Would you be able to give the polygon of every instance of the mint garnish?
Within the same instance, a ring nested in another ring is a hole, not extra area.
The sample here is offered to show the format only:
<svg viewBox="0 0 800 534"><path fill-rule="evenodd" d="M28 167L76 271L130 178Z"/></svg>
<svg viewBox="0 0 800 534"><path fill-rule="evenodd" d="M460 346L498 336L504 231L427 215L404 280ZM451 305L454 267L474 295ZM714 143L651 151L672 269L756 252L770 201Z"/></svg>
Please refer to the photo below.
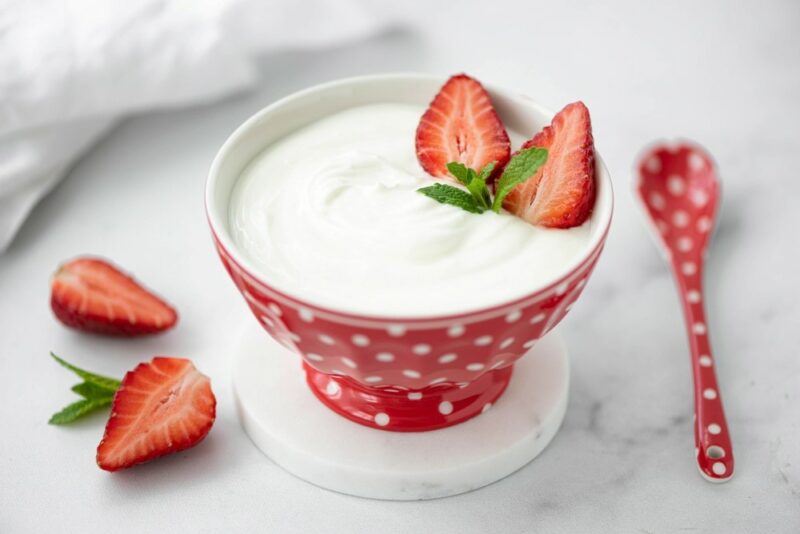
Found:
<svg viewBox="0 0 800 534"><path fill-rule="evenodd" d="M114 393L110 390L96 385L90 382L82 382L84 383L77 384L71 388L72 391L86 399L95 399L109 397L109 396L113 397Z"/></svg>
<svg viewBox="0 0 800 534"><path fill-rule="evenodd" d="M503 202L507 195L518 185L527 181L546 162L548 155L548 150L536 147L532 147L521 151L512 158L506 166L498 182L496 189L496 194L492 208L495 212L499 212Z"/></svg>
<svg viewBox="0 0 800 534"><path fill-rule="evenodd" d="M419 192L441 203L456 206L472 213L480 214L490 209L498 213L506 196L518 185L530 178L546 161L548 153L546 149L534 147L519 151L507 164L498 182L496 189L496 194L493 201L489 189L485 183L491 175L497 163L492 161L479 171L469 168L459 162L451 162L447 164L447 168L451 175L466 187L467 191L454 186L437 183L430 186L418 189Z"/></svg>
<svg viewBox="0 0 800 534"><path fill-rule="evenodd" d="M91 412L111 404L115 393L120 385L120 381L83 370L68 363L51 352L51 356L60 364L83 379L85 381L72 387L72 391L85 398L67 406L52 416L48 423L52 424L64 424L69 423Z"/></svg>
<svg viewBox="0 0 800 534"><path fill-rule="evenodd" d="M436 183L430 186L418 189L417 191L443 204L448 204L459 207L469 212L478 214L482 213L486 210L478 205L475 199L470 193L459 188L439 183Z"/></svg>
<svg viewBox="0 0 800 534"><path fill-rule="evenodd" d="M53 415L47 423L57 425L70 423L98 409L103 408L111 404L113 397L109 397L106 399L85 399L72 403Z"/></svg>

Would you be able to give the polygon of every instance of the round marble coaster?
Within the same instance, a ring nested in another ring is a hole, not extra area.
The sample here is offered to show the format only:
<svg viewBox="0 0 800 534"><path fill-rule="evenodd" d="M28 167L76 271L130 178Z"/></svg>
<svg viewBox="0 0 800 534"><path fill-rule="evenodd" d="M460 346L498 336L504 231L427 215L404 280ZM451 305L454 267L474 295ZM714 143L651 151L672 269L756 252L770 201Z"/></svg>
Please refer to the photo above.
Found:
<svg viewBox="0 0 800 534"><path fill-rule="evenodd" d="M397 500L417 500L437 498L471 491L507 476L535 458L554 437L564 417L567 403L569 375L566 347L557 332L550 333L516 363L510 384L498 401L483 414L455 426L429 432L405 433L383 431L363 426L341 417L323 405L308 388L299 358L254 325L246 330L235 349L233 384L241 423L253 442L276 463L294 475L323 488L363 497Z"/></svg>

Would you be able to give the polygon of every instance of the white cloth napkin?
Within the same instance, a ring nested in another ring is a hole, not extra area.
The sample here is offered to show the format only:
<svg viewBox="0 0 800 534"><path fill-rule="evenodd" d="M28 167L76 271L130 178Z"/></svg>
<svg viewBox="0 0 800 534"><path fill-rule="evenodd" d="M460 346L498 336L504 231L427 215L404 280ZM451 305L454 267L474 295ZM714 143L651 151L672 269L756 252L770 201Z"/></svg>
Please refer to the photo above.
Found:
<svg viewBox="0 0 800 534"><path fill-rule="evenodd" d="M254 57L286 48L312 48L364 37L381 29L390 21L371 12L358 0L0 0L0 253L6 248L35 203L63 177L67 169L120 118L142 110L208 101L250 86L259 79Z"/></svg>

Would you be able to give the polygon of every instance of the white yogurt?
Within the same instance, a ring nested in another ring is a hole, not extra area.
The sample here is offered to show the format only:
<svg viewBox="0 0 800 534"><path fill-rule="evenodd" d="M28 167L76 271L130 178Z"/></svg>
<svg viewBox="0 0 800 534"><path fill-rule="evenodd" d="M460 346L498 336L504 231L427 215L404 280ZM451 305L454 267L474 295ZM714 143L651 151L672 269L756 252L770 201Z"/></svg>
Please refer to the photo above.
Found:
<svg viewBox="0 0 800 534"><path fill-rule="evenodd" d="M308 302L349 312L385 316L408 317L458 313L495 305L524 296L556 276L587 247L592 219L580 227L564 230L538 228L510 214L488 212L478 215L433 200L415 191L433 182L416 161L414 142L416 125L425 109L416 106L384 103L352 108L326 117L291 134L264 149L243 171L232 192L228 220L234 241L270 284ZM515 147L522 137L510 132Z"/></svg>

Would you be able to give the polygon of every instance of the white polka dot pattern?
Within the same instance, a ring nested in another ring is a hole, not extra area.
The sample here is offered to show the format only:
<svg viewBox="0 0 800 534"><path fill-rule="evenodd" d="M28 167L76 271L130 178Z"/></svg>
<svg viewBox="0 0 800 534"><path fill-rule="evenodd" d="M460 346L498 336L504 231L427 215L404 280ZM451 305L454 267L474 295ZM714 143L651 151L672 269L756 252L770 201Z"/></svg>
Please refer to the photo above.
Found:
<svg viewBox="0 0 800 534"><path fill-rule="evenodd" d="M659 211L663 210L666 206L666 202L662 194L655 192L649 196L650 205L655 209Z"/></svg>
<svg viewBox="0 0 800 534"><path fill-rule="evenodd" d="M383 427L388 425L390 421L390 417L386 413L380 412L382 413L377 413L374 418L375 423L379 426Z"/></svg>
<svg viewBox="0 0 800 534"><path fill-rule="evenodd" d="M690 199L693 204L698 207L703 207L708 203L709 199L708 193L703 190L699 189L693 189L690 195Z"/></svg>
<svg viewBox="0 0 800 534"><path fill-rule="evenodd" d="M705 324L701 322L698 322L693 325L692 329L694 333L700 335L704 335L706 332L706 328Z"/></svg>
<svg viewBox="0 0 800 534"><path fill-rule="evenodd" d="M396 324L392 324L387 327L387 332L390 336L395 337L401 337L405 335L406 331L406 326Z"/></svg>
<svg viewBox="0 0 800 534"><path fill-rule="evenodd" d="M690 221L689 215L686 211L682 210L676 210L672 216L672 221L675 227L679 228L683 228L687 227Z"/></svg>
<svg viewBox="0 0 800 534"><path fill-rule="evenodd" d="M673 175L668 178L667 184L667 188L670 193L675 196L679 196L684 195L686 188L685 180L681 176L677 175Z"/></svg>
<svg viewBox="0 0 800 534"><path fill-rule="evenodd" d="M465 333L465 329L463 325L457 324L448 328L447 334L451 337L458 337L464 334Z"/></svg>
<svg viewBox="0 0 800 534"><path fill-rule="evenodd" d="M392 353L386 352L381 352L376 355L376 359L377 361L386 363L394 361L395 357Z"/></svg>
<svg viewBox="0 0 800 534"><path fill-rule="evenodd" d="M694 152L689 155L688 159L689 167L695 171L702 170L706 165L704 158L699 154Z"/></svg>
<svg viewBox="0 0 800 534"><path fill-rule="evenodd" d="M535 315L529 320L530 324L536 324L541 322L545 320L546 316L544 313L540 313Z"/></svg>
<svg viewBox="0 0 800 534"><path fill-rule="evenodd" d="M714 473L718 475L723 475L726 473L727 469L724 463L720 462L715 462L712 467Z"/></svg>
<svg viewBox="0 0 800 534"><path fill-rule="evenodd" d="M444 401L439 404L438 408L439 412L443 415L448 415L452 413L453 411L453 406L451 402L447 401Z"/></svg>
<svg viewBox="0 0 800 534"><path fill-rule="evenodd" d="M449 353L441 356L437 359L440 364L447 364L456 360L457 359L457 355L453 353Z"/></svg>
<svg viewBox="0 0 800 534"><path fill-rule="evenodd" d="M492 340L493 340L492 336L486 335L482 336L475 339L474 344L480 346L485 346L491 344Z"/></svg>
<svg viewBox="0 0 800 534"><path fill-rule="evenodd" d="M514 340L514 338L513 337L509 337L502 341L499 346L500 349L505 349L509 347L513 344Z"/></svg>
<svg viewBox="0 0 800 534"><path fill-rule="evenodd" d="M645 163L649 171L653 173L657 173L661 171L662 167L661 160L656 156L652 156L647 159Z"/></svg>
<svg viewBox="0 0 800 534"><path fill-rule="evenodd" d="M412 347L412 352L417 355L421 356L429 354L431 351L431 345L422 343L424 344L417 344Z"/></svg>
<svg viewBox="0 0 800 534"><path fill-rule="evenodd" d="M684 236L677 239L677 248L682 252L689 252L693 247L694 243L691 237Z"/></svg>
<svg viewBox="0 0 800 534"><path fill-rule="evenodd" d="M351 339L353 344L359 347L365 347L369 345L370 341L368 337L362 334L357 334L351 337Z"/></svg>
<svg viewBox="0 0 800 534"><path fill-rule="evenodd" d="M340 387L339 387L338 383L333 380L330 380L327 385L326 388L326 393L331 396L337 395L340 391Z"/></svg>

